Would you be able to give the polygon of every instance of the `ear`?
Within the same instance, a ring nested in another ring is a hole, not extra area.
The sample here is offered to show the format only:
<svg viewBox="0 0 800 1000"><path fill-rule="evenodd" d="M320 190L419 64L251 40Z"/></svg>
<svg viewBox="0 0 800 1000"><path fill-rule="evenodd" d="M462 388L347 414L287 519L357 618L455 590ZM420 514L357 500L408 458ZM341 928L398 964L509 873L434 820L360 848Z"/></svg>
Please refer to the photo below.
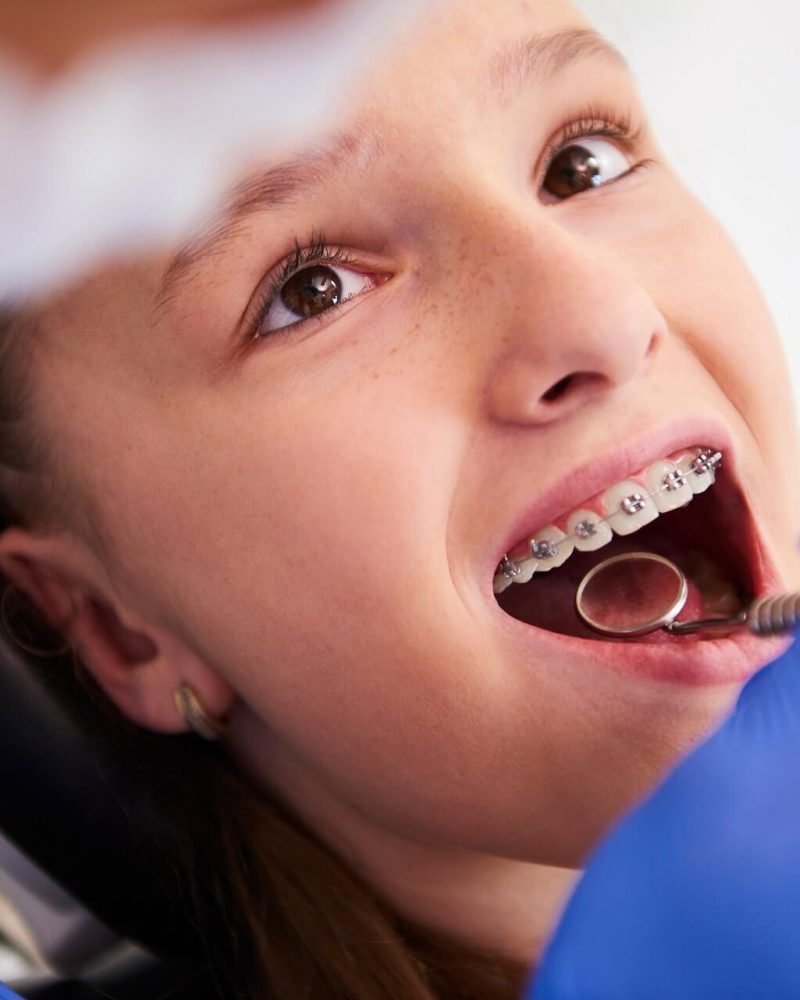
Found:
<svg viewBox="0 0 800 1000"><path fill-rule="evenodd" d="M40 534L13 526L0 534L0 570L12 585L21 590L48 623L66 637L104 692L131 721L150 729L166 733L186 731L187 725L175 706L174 694L183 682L191 684L207 713L220 719L230 712L235 694L228 683L180 639L167 630L145 620L121 604L105 572L85 543L65 534Z"/></svg>

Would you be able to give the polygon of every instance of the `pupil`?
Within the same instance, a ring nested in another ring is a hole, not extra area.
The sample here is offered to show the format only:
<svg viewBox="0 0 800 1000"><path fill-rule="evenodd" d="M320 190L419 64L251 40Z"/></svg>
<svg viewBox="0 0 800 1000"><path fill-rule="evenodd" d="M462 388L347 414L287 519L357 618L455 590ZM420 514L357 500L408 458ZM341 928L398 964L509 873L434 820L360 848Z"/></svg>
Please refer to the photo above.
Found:
<svg viewBox="0 0 800 1000"><path fill-rule="evenodd" d="M340 302L342 290L340 282L335 272L329 267L322 265L315 265L298 272L289 279L281 290L281 298L285 306L294 313L305 318L315 316Z"/></svg>
<svg viewBox="0 0 800 1000"><path fill-rule="evenodd" d="M563 150L553 161L544 186L549 193L561 197L567 197L597 186L601 183L599 160L588 150L576 145Z"/></svg>

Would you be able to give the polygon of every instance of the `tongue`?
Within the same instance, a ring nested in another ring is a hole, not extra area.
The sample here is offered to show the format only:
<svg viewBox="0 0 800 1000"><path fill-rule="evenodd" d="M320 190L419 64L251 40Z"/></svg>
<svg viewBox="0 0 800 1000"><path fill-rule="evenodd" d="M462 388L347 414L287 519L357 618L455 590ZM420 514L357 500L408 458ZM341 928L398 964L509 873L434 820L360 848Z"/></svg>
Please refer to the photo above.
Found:
<svg viewBox="0 0 800 1000"><path fill-rule="evenodd" d="M512 586L500 596L499 602L505 611L514 617L531 625L567 635L595 639L603 638L582 623L575 610L575 597L578 586L590 569L612 556L639 551L654 551L677 564L687 576L688 598L679 620L691 620L735 614L740 605L734 584L713 558L678 540L645 531L628 538L617 538L609 545L594 553L574 553L562 567L547 573L537 573L529 584ZM677 641L675 637L661 630L635 640L649 642Z"/></svg>

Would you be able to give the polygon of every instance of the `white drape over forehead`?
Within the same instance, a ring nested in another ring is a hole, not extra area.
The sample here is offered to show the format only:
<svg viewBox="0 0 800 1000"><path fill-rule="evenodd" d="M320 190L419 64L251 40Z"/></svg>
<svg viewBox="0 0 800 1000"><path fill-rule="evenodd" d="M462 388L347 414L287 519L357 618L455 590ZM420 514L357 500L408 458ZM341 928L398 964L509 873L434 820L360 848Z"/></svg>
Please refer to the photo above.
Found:
<svg viewBox="0 0 800 1000"><path fill-rule="evenodd" d="M335 124L349 83L420 10L430 10L431 0L339 0L293 21L206 34L158 36L96 55L49 90L36 89L14 65L0 65L0 299L35 295L66 282L105 257L177 241L206 215L249 154L272 147L279 153Z"/></svg>

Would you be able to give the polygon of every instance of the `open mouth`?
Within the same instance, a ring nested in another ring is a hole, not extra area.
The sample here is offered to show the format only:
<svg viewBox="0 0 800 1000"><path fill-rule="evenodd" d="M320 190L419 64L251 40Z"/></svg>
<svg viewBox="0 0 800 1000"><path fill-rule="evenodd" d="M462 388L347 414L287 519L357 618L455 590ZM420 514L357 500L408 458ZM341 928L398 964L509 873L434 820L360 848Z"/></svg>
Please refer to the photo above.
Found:
<svg viewBox="0 0 800 1000"><path fill-rule="evenodd" d="M575 597L579 584L590 570L610 557L636 551L652 552L674 562L686 576L690 595L681 618L698 619L735 616L760 590L752 527L744 495L732 477L721 471L722 455L714 449L698 447L678 452L633 474L515 543L498 566L494 579L494 590L499 607L515 620L558 634L607 642L582 623L575 609ZM687 642L662 631L625 642Z"/></svg>

